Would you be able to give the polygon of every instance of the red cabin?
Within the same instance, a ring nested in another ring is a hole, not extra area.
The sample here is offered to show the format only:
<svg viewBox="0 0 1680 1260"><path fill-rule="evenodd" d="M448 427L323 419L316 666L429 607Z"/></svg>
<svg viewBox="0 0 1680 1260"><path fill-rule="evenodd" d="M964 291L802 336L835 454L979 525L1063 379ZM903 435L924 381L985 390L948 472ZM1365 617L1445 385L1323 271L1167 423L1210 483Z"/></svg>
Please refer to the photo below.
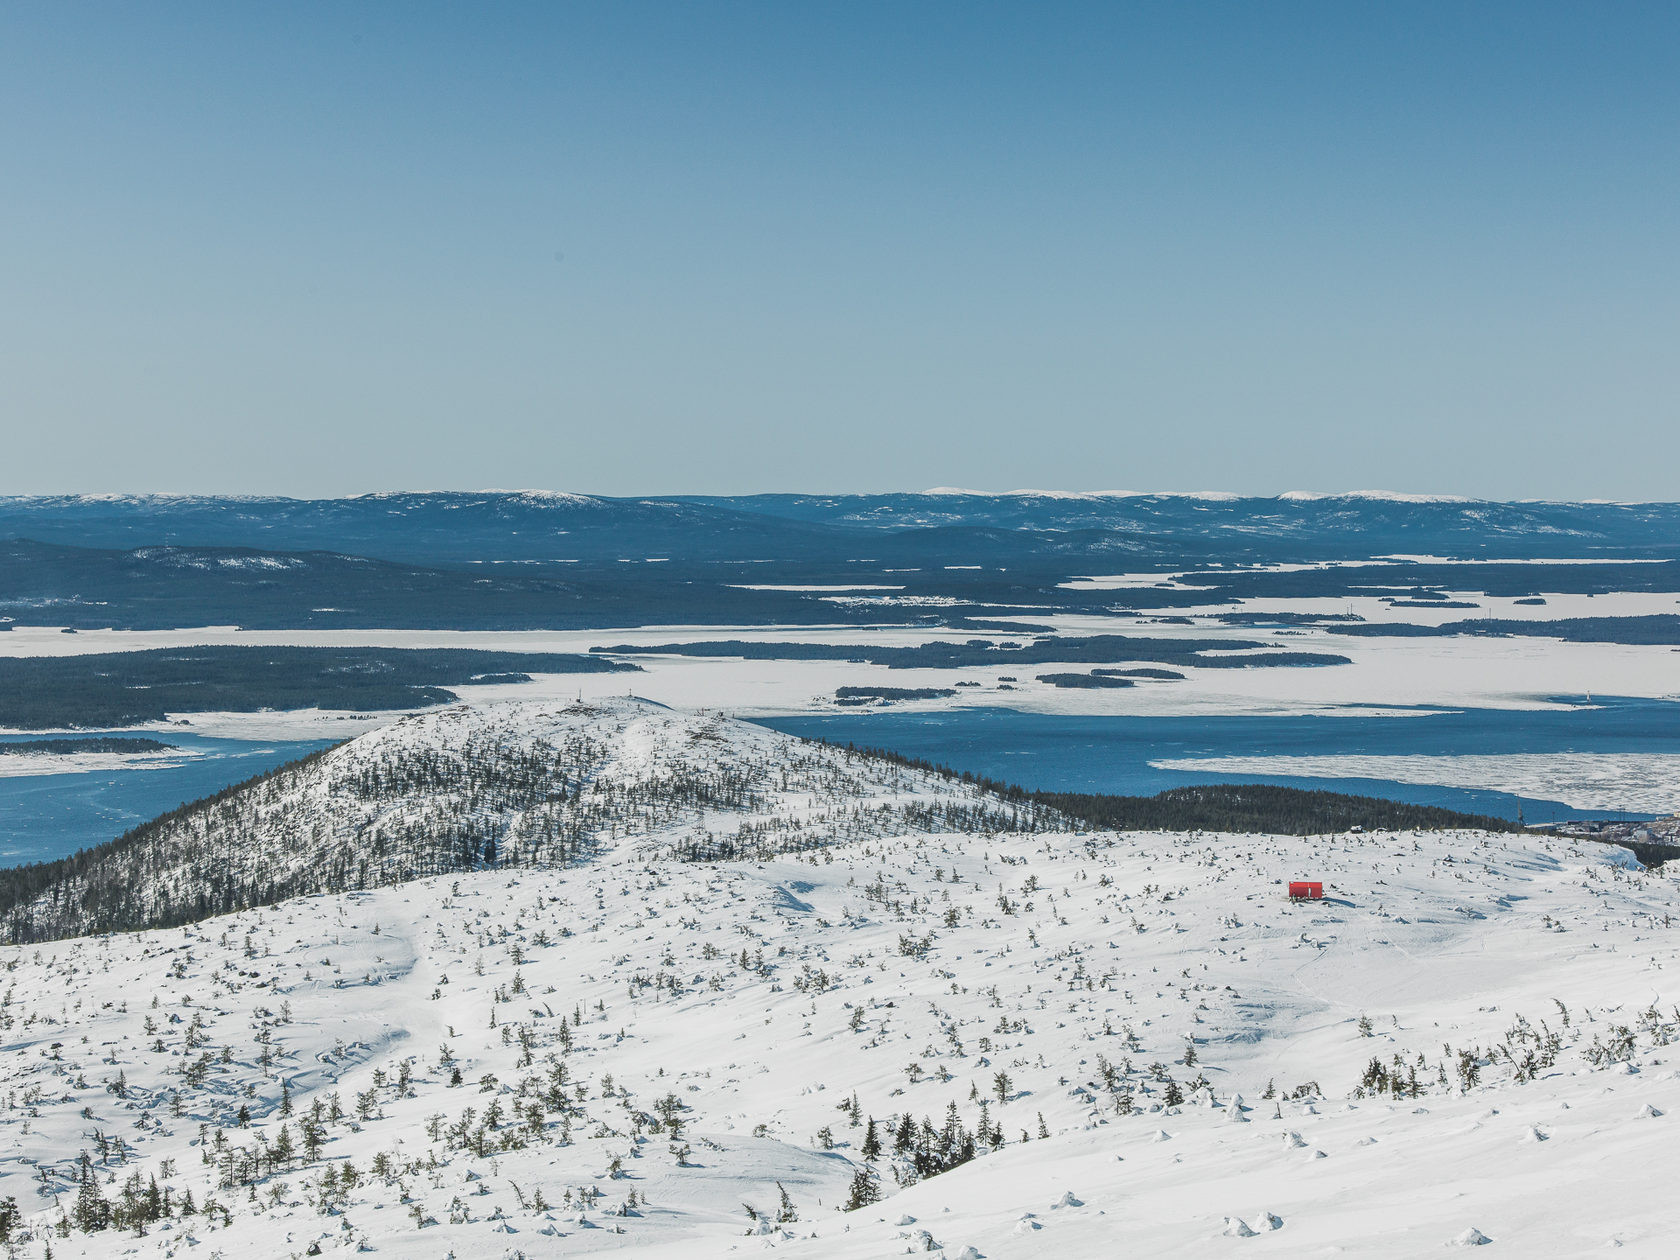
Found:
<svg viewBox="0 0 1680 1260"><path fill-rule="evenodd" d="M1291 881L1288 886L1288 896L1293 900L1323 899L1323 882L1311 881Z"/></svg>

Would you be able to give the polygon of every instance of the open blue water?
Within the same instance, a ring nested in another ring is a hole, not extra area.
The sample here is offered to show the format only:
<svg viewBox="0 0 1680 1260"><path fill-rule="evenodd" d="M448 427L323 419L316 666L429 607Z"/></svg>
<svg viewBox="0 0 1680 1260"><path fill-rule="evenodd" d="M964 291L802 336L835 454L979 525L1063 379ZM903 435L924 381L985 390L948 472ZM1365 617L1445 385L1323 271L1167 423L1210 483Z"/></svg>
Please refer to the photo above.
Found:
<svg viewBox="0 0 1680 1260"><path fill-rule="evenodd" d="M1529 823L1604 816L1604 811L1578 811L1559 802L1494 792L1351 778L1326 779L1159 770L1149 765L1151 759L1213 756L1680 752L1680 703L1638 699L1606 699L1590 707L1541 711L1473 709L1392 716L1059 716L984 708L930 713L888 711L772 719L762 724L796 735L891 750L1032 789L1148 795L1176 786L1221 782L1268 783L1375 796L1515 819L1519 810Z"/></svg>
<svg viewBox="0 0 1680 1260"><path fill-rule="evenodd" d="M177 766L0 778L0 867L63 857L80 849L115 838L132 827L185 803L211 794L325 746L329 741L241 741L167 732L131 731L75 732L77 737L103 735L152 738L201 753ZM23 742L44 736L0 736L0 742Z"/></svg>

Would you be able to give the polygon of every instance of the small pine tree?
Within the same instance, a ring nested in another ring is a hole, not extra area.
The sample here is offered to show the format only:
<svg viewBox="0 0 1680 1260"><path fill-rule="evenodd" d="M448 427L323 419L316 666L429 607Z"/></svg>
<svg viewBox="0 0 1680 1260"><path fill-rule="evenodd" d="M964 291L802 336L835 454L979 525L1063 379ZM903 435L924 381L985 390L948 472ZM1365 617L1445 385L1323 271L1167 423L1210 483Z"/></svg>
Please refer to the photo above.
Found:
<svg viewBox="0 0 1680 1260"><path fill-rule="evenodd" d="M875 1119L870 1117L867 1123L866 1131L861 1149L861 1154L866 1161L873 1161L880 1158L882 1151L882 1146L879 1136Z"/></svg>
<svg viewBox="0 0 1680 1260"><path fill-rule="evenodd" d="M855 1169L847 1200L844 1206L844 1211L855 1211L880 1201L881 1195L880 1188L872 1169L866 1165Z"/></svg>
<svg viewBox="0 0 1680 1260"><path fill-rule="evenodd" d="M914 1139L914 1123L909 1112L907 1110L901 1117L895 1132L894 1149L895 1154L906 1154L911 1150Z"/></svg>
<svg viewBox="0 0 1680 1260"><path fill-rule="evenodd" d="M85 1175L79 1187L73 1211L74 1226L84 1232L94 1232L106 1228L110 1219L110 1207L100 1191L96 1177Z"/></svg>

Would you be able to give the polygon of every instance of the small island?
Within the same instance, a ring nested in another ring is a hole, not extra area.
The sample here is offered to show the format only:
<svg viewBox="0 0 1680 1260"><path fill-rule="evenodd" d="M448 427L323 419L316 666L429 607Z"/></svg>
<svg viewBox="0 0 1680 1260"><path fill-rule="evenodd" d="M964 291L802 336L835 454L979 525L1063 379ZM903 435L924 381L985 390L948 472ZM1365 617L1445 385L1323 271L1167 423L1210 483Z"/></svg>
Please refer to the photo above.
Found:
<svg viewBox="0 0 1680 1260"><path fill-rule="evenodd" d="M0 742L0 756L49 756L87 754L133 754L172 751L178 746L153 739L140 737L95 736L39 739L11 742Z"/></svg>

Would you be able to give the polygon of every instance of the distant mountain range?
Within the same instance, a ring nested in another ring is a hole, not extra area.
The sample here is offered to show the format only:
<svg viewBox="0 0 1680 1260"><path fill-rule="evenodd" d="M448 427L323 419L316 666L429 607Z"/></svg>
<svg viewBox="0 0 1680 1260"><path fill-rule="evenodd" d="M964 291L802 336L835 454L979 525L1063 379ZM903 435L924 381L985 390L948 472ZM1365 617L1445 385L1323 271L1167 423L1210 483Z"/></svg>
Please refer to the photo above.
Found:
<svg viewBox="0 0 1680 1260"><path fill-rule="evenodd" d="M1050 553L1118 553L1174 565L1201 556L1306 560L1361 558L1394 553L1519 558L1613 555L1672 556L1680 549L1680 503L1501 502L1359 492L1329 496L1296 492L1269 498L1192 494L1082 494L1027 491L999 494L946 490L911 494L698 496L614 498L546 492L395 493L322 500L213 496L61 496L0 498L0 537L122 549L161 544L256 548L271 551L324 550L411 563L528 559L851 560L889 555L906 560L972 552L983 558Z"/></svg>
<svg viewBox="0 0 1680 1260"><path fill-rule="evenodd" d="M1144 612L1262 597L1438 597L1441 588L1509 594L1680 590L1680 504L1504 503L1368 493L1241 498L1212 495L934 492L914 494L610 498L534 492L404 493L321 500L180 496L71 496L0 499L0 630L12 624L145 629L170 627L547 629L653 625L893 624L1031 633L1034 614ZM1080 576L1143 574L1119 588L1075 584Z"/></svg>

